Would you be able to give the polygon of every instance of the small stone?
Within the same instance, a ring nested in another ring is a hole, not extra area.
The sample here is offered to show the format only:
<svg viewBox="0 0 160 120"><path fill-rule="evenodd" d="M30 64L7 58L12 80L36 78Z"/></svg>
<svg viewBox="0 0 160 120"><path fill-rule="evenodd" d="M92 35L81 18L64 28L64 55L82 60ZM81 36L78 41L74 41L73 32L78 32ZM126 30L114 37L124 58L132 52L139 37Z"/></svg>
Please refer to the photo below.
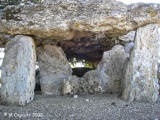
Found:
<svg viewBox="0 0 160 120"><path fill-rule="evenodd" d="M117 103L113 102L110 104L116 106L116 104Z"/></svg>
<svg viewBox="0 0 160 120"><path fill-rule="evenodd" d="M89 99L86 99L86 102L89 102Z"/></svg>
<svg viewBox="0 0 160 120"><path fill-rule="evenodd" d="M128 107L130 105L127 104L124 106Z"/></svg>
<svg viewBox="0 0 160 120"><path fill-rule="evenodd" d="M8 117L6 116L8 115L5 111L4 116L4 117Z"/></svg>
<svg viewBox="0 0 160 120"><path fill-rule="evenodd" d="M77 99L78 97L78 95L74 95L74 98Z"/></svg>
<svg viewBox="0 0 160 120"><path fill-rule="evenodd" d="M130 32L125 35L119 37L119 39L127 43L129 42L133 42L134 40L134 39L136 32L134 31L132 31Z"/></svg>

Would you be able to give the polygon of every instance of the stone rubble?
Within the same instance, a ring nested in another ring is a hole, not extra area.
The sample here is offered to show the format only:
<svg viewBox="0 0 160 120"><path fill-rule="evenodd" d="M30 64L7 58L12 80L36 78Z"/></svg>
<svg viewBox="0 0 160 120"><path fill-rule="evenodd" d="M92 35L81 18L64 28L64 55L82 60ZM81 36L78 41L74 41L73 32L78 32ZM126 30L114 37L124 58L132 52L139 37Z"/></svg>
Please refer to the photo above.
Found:
<svg viewBox="0 0 160 120"><path fill-rule="evenodd" d="M74 94L72 93L78 94L76 93L83 94L92 94L106 92L120 92L121 90L121 81L123 73L123 65L126 60L129 56L129 54L125 53L124 48L124 47L120 45L116 45L109 51L104 52L103 57L96 70L92 70L87 72L82 78L78 79L73 79L71 76L70 79L62 81L64 82L64 83L62 87L62 92L66 94ZM76 91L77 92L72 92L72 91ZM73 87L73 84L75 86Z"/></svg>

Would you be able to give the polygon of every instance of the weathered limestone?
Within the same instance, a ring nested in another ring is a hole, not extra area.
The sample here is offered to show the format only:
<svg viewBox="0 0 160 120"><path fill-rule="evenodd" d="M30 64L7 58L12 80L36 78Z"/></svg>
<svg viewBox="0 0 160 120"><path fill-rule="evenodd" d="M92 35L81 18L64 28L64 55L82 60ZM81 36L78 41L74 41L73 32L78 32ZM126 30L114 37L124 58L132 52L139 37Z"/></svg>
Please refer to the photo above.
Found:
<svg viewBox="0 0 160 120"><path fill-rule="evenodd" d="M134 43L135 35L136 32L134 31L132 31L130 32L125 35L119 37L119 39L121 42L121 44L124 44L124 48L126 53L130 54L131 49L134 47Z"/></svg>
<svg viewBox="0 0 160 120"><path fill-rule="evenodd" d="M50 94L59 95L61 92L61 85L63 80L69 76L72 75L72 71L70 65L69 67L69 62L68 62L66 57L64 53L61 48L54 45L53 45L46 44L39 47L38 47L37 51L38 59L38 63L40 70L40 77L41 75L40 81L41 85L41 89L44 94Z"/></svg>
<svg viewBox="0 0 160 120"><path fill-rule="evenodd" d="M125 69L126 70L124 76L124 82L125 84L123 93L122 98L125 100L134 101L140 101L155 102L158 98L158 90L159 88L157 74L157 68L158 60L160 59L159 54L158 54L160 50L159 47L159 42L158 25L151 24L140 28L138 28L136 35L135 42L135 46L131 54L130 60L128 62Z"/></svg>
<svg viewBox="0 0 160 120"><path fill-rule="evenodd" d="M126 53L130 54L132 49L134 46L134 42L130 42L130 43L125 44L124 48Z"/></svg>
<svg viewBox="0 0 160 120"><path fill-rule="evenodd" d="M101 82L103 92L119 92L121 89L121 82L123 69L123 65L125 61L129 55L124 51L124 47L120 45L117 45L115 46L109 51L104 52L103 57L97 68L98 73L102 83Z"/></svg>
<svg viewBox="0 0 160 120"><path fill-rule="evenodd" d="M0 47L3 47L4 48L8 41L11 41L9 40L13 39L13 37L6 34L0 34Z"/></svg>
<svg viewBox="0 0 160 120"><path fill-rule="evenodd" d="M120 92L121 90L121 81L123 74L123 65L129 54L125 53L124 48L124 47L120 45L117 45L113 47L112 50L104 52L104 53L103 57L96 70L89 71L82 77L84 78L77 79L66 80L66 79L62 82L64 82L62 87L63 89L63 93L68 93L70 94L73 90L73 85L77 87L74 87L76 89L74 93L83 94L92 94L106 92Z"/></svg>
<svg viewBox="0 0 160 120"><path fill-rule="evenodd" d="M64 79L63 78L62 85L62 93L60 94L65 95L69 95L67 94L72 95L77 94L79 89L79 80L81 79L76 76L70 76L68 77Z"/></svg>
<svg viewBox="0 0 160 120"><path fill-rule="evenodd" d="M8 41L4 63L3 61L2 86L1 92L3 104L24 105L32 100L34 95L33 91L35 84L35 68L35 46L33 41L30 37L24 36L16 36L11 42L10 39L17 34L25 34L33 36L36 41L36 45L39 46L37 50L37 56L40 69L36 76L37 81L40 80L42 92L45 94L63 95L68 94L84 94L106 92L119 92L123 89L123 94L122 98L126 100L146 101L155 102L157 98L158 89L157 70L157 62L159 58L158 54L159 50L157 26L155 25L146 25L149 24L160 24L160 4L149 4L141 3L126 5L119 1L115 0L44 0L42 4L9 6L0 11L0 47L4 47ZM102 59L96 70L87 72L82 78L77 78L76 76L72 76L72 71L66 58L71 58L76 57L80 59L84 59L90 61L99 61L102 57ZM125 64L125 71L123 71L123 66L130 53L131 55L130 61ZM136 38L135 37L135 31L138 27ZM136 41L135 46L134 45L134 40ZM103 52L104 52L103 59L102 56ZM124 79L122 79L124 74Z"/></svg>
<svg viewBox="0 0 160 120"><path fill-rule="evenodd" d="M5 56L3 60L2 67L2 74L1 85L2 83L1 89L0 91L2 104L11 105L18 105L22 106L28 103L34 99L35 78L35 74L36 58L35 44L32 38L27 36L26 36L19 35L7 43L5 50Z"/></svg>
<svg viewBox="0 0 160 120"><path fill-rule="evenodd" d="M97 70L90 70L92 71L88 71L83 77L83 78L80 79L80 83L79 92L81 94L88 94L101 93L102 91L101 82L101 78L100 80L99 74Z"/></svg>
<svg viewBox="0 0 160 120"><path fill-rule="evenodd" d="M130 32L125 35L119 37L119 39L126 43L133 42L135 37L135 31L132 31Z"/></svg>
<svg viewBox="0 0 160 120"><path fill-rule="evenodd" d="M101 85L101 81L99 77L98 71L94 70L92 70L88 72L81 78L79 78L75 76L70 76L67 78L63 80L62 87L62 95L71 94L69 95L82 94L90 94L101 93L102 91Z"/></svg>
<svg viewBox="0 0 160 120"><path fill-rule="evenodd" d="M4 9L0 14L0 25L1 27L0 32L9 34L13 35L20 34L27 34L36 36L42 38L51 38L59 40L69 40L77 37L78 36L84 37L91 33L105 32L109 35L113 36L117 36L124 35L129 32L147 24L155 23L159 23L160 11L160 4L151 4L139 3L128 5L116 0L53 0L45 0L41 3L36 5L24 6L9 6Z"/></svg>

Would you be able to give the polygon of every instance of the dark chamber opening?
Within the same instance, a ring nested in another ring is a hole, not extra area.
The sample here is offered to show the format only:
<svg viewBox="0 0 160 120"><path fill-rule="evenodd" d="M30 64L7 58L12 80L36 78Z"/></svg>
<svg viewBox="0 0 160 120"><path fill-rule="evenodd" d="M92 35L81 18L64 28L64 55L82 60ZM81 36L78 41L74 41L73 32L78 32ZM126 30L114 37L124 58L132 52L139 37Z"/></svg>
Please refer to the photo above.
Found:
<svg viewBox="0 0 160 120"><path fill-rule="evenodd" d="M75 67L77 68L72 68L73 73L72 74L72 75L76 75L78 77L83 77L83 75L87 72L91 70L95 70L93 68L79 67Z"/></svg>
<svg viewBox="0 0 160 120"><path fill-rule="evenodd" d="M73 73L72 71L72 75L76 75L78 77L83 77L83 75L87 72L91 70L95 70L99 62L100 61L89 61L82 59L75 58L71 58L67 60L70 62L70 66L71 66Z"/></svg>

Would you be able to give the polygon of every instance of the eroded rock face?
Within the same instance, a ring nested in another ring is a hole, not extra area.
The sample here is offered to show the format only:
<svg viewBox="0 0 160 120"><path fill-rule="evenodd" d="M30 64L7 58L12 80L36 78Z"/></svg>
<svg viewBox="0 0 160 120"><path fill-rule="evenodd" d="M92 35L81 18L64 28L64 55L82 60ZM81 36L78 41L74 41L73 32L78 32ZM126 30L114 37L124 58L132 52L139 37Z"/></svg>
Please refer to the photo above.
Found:
<svg viewBox="0 0 160 120"><path fill-rule="evenodd" d="M126 53L130 54L132 49L133 49L134 45L134 42L130 42L130 43L125 44L124 48Z"/></svg>
<svg viewBox="0 0 160 120"><path fill-rule="evenodd" d="M120 45L117 45L115 46L109 51L104 52L103 57L97 68L97 70L99 74L100 80L101 78L101 83L103 92L120 92L121 90L121 82L123 71L123 65L125 61L129 55L126 53L125 52L124 47Z"/></svg>
<svg viewBox="0 0 160 120"><path fill-rule="evenodd" d="M119 44L125 44L133 40L134 31L138 28L145 25L152 23L160 23L159 19L160 17L160 5L156 4L136 3L137 4L126 5L116 0L53 0L44 0L43 2L35 5L13 6L8 6L0 12L0 34L11 34L9 35L25 34L30 35L37 39L38 46L42 44L56 44L62 48L68 58L72 58L75 57L81 59L85 59L89 61L100 61L102 57L104 51L110 50L114 45ZM121 43L117 40L112 40L126 34L131 31L133 31L127 35L120 38ZM6 43L7 39L0 39L0 46Z"/></svg>
<svg viewBox="0 0 160 120"><path fill-rule="evenodd" d="M77 94L79 89L79 80L81 79L76 76L68 76L67 78L63 79L62 84L62 95L69 95L67 94L72 95Z"/></svg>
<svg viewBox="0 0 160 120"><path fill-rule="evenodd" d="M101 84L101 80L100 80L98 71L94 70L90 70L92 71L88 71L82 78L79 78L75 76L70 76L67 78L63 80L62 89L62 95L71 94L69 95L82 94L92 94L101 93L102 91Z"/></svg>
<svg viewBox="0 0 160 120"><path fill-rule="evenodd" d="M13 37L9 35L5 34L0 34L0 47L5 47L5 46L9 40L10 41L12 38L13 40Z"/></svg>
<svg viewBox="0 0 160 120"><path fill-rule="evenodd" d="M53 45L45 44L47 45L43 45L39 47L38 47L37 51L38 63L40 70L40 77L41 75L40 81L41 85L41 89L44 94L52 94L59 95L61 90L61 86L63 79L64 79L69 76L72 75L72 70L69 65L69 62L68 62L64 53L61 48Z"/></svg>
<svg viewBox="0 0 160 120"><path fill-rule="evenodd" d="M95 33L104 32L112 36L117 36L124 35L130 31L134 30L140 27L150 23L159 23L160 11L160 4L150 4L140 3L128 5L128 6L119 1L113 0L89 0L85 1L79 0L71 0L67 1L61 0L44 0L44 2L40 4L27 6L10 6L6 7L0 15L0 25L1 27L0 32L14 35L17 34L22 34L33 35L42 38L50 38L58 40L68 40L79 37L83 37L87 36L91 33Z"/></svg>
<svg viewBox="0 0 160 120"><path fill-rule="evenodd" d="M82 78L80 78L78 82L76 82L78 84L76 88L78 90L76 90L78 94L92 94L106 92L121 92L121 80L123 76L123 65L129 55L130 54L125 53L124 47L121 45L116 45L109 51L104 52L103 57L96 70L92 70L87 72ZM65 83L63 87L68 89L65 91L72 91L73 89L72 85L73 86L75 84L75 81L67 80L69 81L64 80ZM69 93L71 92L66 92Z"/></svg>
<svg viewBox="0 0 160 120"><path fill-rule="evenodd" d="M2 104L11 105L20 105L22 106L29 102L33 100L34 96L35 80L35 73L36 59L35 44L32 38L27 36L18 35L7 44L5 50L5 56L3 60L2 67L2 74L1 85L2 83L1 89L0 91Z"/></svg>
<svg viewBox="0 0 160 120"><path fill-rule="evenodd" d="M140 27L150 24L160 24L159 18L160 18L160 4L149 4L141 3L126 5L121 2L114 0L45 0L42 4L23 6L9 6L0 12L0 46L4 47L6 43L15 35L20 34L25 34L33 36L36 40L36 45L41 47L37 48L38 54L37 56L39 64L40 70L39 74L40 78L41 88L44 94L52 94L56 95L63 94L76 94L78 93L83 94L105 92L119 92L121 89L121 78L122 80L123 65L134 45L135 30L139 27L136 37L136 45L131 55L131 59L127 64L124 81L122 83L125 83L123 98L125 99L141 101L155 101L157 98L157 89L158 89L155 76L156 72L155 62L158 58L155 54L158 53L158 47L154 44L158 44L158 38L156 35L154 25L149 27L139 28ZM71 58L75 57L79 59L84 59L90 61L99 61L102 59L96 70L90 71L88 72L80 79L72 75L72 71L64 53L65 51L67 58ZM7 45L8 53L5 59L13 58L18 55L27 56L29 52L25 52L27 43L24 48L22 48L17 37ZM4 68L7 72L2 74L9 79L11 78L7 76L9 71L14 71L14 67L15 61L11 59L8 66L5 61ZM8 96L8 91L2 93L3 99L7 97L7 103L16 104L24 105L25 98L18 100L22 103L15 103ZM23 65L22 66L26 64L26 60L18 62ZM27 102L29 102L28 97L31 93L28 94L24 92L27 97ZM2 88L12 89L6 87L8 83L2 83L6 85ZM33 60L26 68L30 67L30 64L35 61ZM35 53L31 51L30 57ZM25 71L26 75L32 74ZM14 48L14 46L20 46L20 48ZM12 80L20 84L20 83L14 79ZM13 83L13 88L17 89ZM33 89L31 88L26 88L27 90ZM13 47L13 51L9 49ZM19 53L19 49L23 49ZM18 57L14 59L18 61ZM154 54L154 47L156 49ZM11 70L9 66L13 67ZM145 38L143 42L141 40ZM30 46L33 43L29 43ZM116 44L122 44L123 46ZM24 44L22 40L22 45Z"/></svg>
<svg viewBox="0 0 160 120"><path fill-rule="evenodd" d="M102 86L101 88L102 84L101 86L102 82L101 84L101 78L100 80L99 74L97 70L90 70L92 71L88 71L83 77L83 78L80 79L80 83L79 92L81 94L90 94L101 93L102 91Z"/></svg>
<svg viewBox="0 0 160 120"><path fill-rule="evenodd" d="M127 34L119 37L119 39L123 41L125 43L134 42L135 34L137 32L134 31L132 31L128 33Z"/></svg>
<svg viewBox="0 0 160 120"><path fill-rule="evenodd" d="M158 92L159 88L157 74L158 60L160 59L159 54L158 55L160 49L159 42L158 25L155 25L152 24L145 26L138 29L136 35L135 42L135 46L131 54L130 60L128 62L125 69L126 70L124 76L124 84L125 82L124 91L122 97L125 100L134 101L140 101L155 102L158 98Z"/></svg>

